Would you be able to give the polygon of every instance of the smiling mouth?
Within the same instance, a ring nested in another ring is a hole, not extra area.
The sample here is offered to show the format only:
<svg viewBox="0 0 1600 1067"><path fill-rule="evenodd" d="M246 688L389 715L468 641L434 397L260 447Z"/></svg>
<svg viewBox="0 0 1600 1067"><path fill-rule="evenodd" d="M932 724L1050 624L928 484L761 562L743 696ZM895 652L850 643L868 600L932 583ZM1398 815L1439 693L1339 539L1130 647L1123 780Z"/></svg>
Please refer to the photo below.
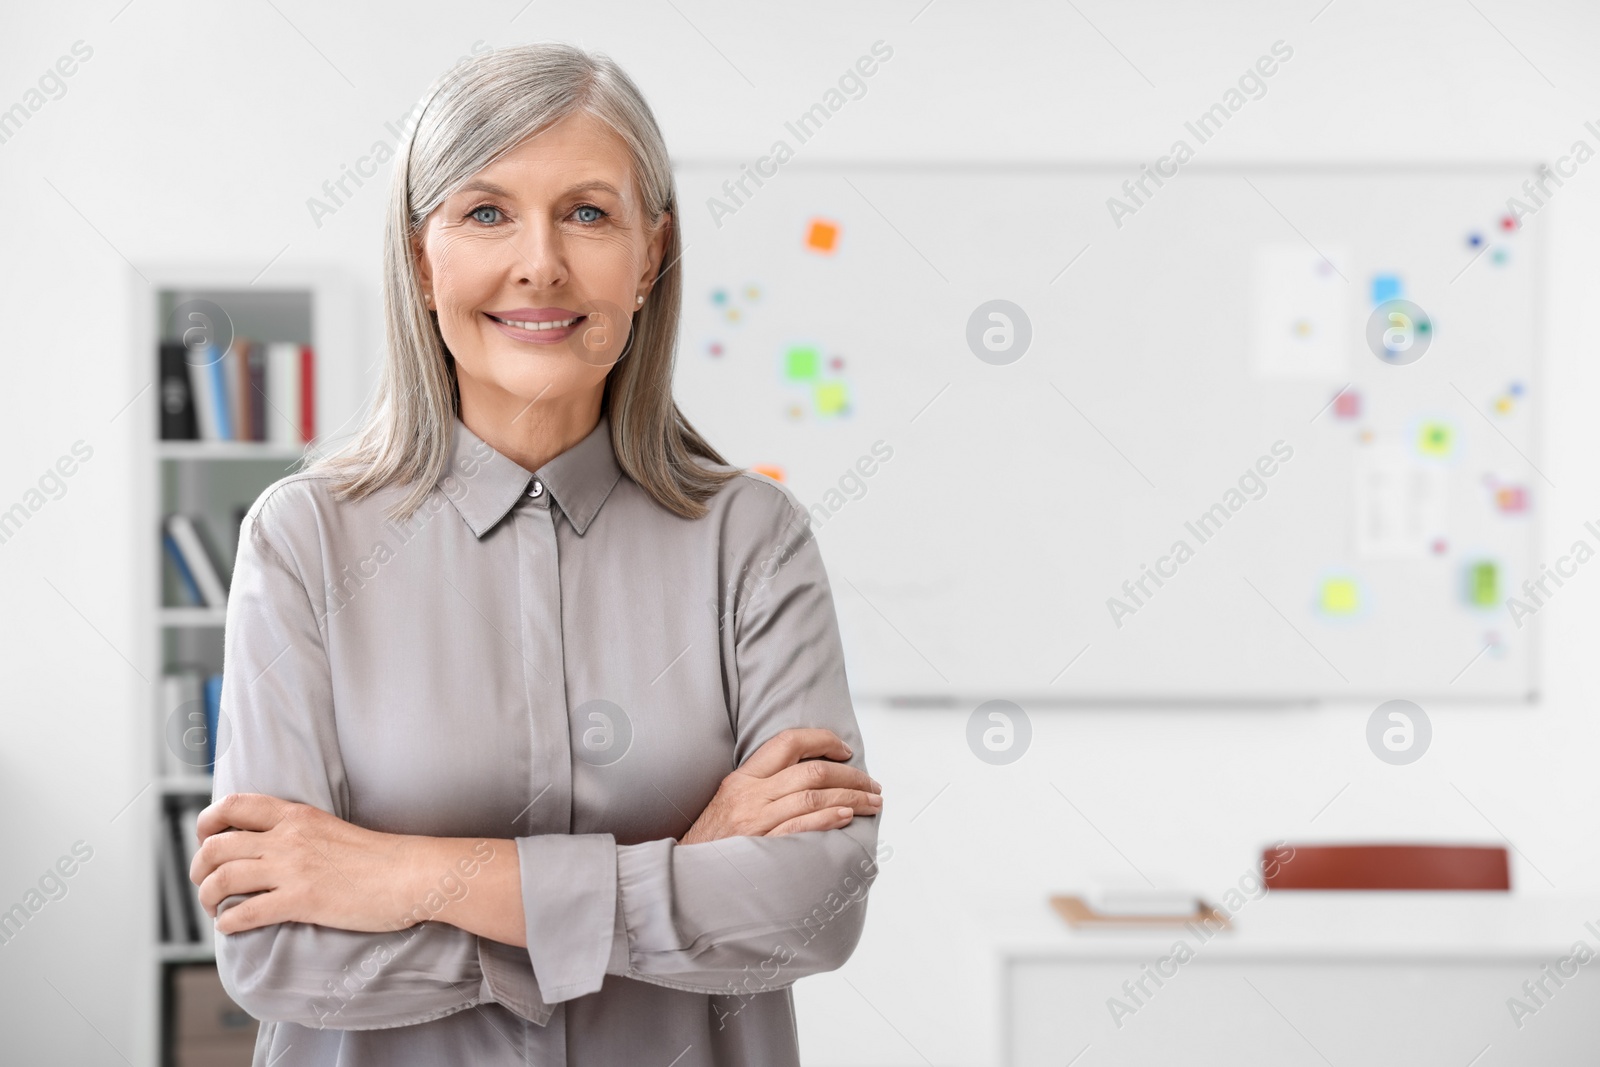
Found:
<svg viewBox="0 0 1600 1067"><path fill-rule="evenodd" d="M572 318L540 322L510 320L485 313L487 317L509 327L531 331L543 331L567 328L583 320L588 316L582 315Z"/></svg>

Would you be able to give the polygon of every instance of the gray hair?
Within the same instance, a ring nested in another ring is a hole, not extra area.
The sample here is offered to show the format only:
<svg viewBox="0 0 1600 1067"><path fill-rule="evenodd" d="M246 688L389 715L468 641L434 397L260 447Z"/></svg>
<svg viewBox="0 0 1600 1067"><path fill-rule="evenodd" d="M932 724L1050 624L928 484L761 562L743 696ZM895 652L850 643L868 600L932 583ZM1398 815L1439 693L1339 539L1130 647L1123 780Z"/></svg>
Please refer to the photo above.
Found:
<svg viewBox="0 0 1600 1067"><path fill-rule="evenodd" d="M389 516L402 522L416 512L446 468L460 400L454 362L423 299L413 243L432 211L475 174L532 135L579 111L591 114L616 131L627 145L649 227L672 213L662 269L643 306L634 313L631 346L606 377L602 400L619 466L660 505L689 519L706 512L705 501L738 471L718 471L695 462L697 457L728 466L679 411L670 392L682 295L681 271L675 269L682 247L671 161L652 113L633 81L608 57L563 44L537 42L484 52L442 74L421 100L421 112L397 156L384 235L384 304L387 346L375 403L354 439L342 449L313 463L309 469L334 475L333 489L341 499L359 499L390 485L410 485Z"/></svg>

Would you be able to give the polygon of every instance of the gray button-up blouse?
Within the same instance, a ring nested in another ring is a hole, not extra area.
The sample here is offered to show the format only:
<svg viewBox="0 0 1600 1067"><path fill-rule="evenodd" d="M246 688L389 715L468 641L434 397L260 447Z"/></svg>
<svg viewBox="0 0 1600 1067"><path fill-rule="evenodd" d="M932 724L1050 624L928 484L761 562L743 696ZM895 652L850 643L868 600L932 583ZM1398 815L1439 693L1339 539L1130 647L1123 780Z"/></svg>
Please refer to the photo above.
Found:
<svg viewBox="0 0 1600 1067"><path fill-rule="evenodd" d="M414 517L400 525L383 517L400 486L352 503L334 500L326 474L294 473L265 490L244 518L227 611L220 744L213 795L253 791L313 805L362 826L389 833L515 840L515 856L483 854L483 862L520 864L527 948L499 943L425 917L471 889L474 862L440 873L437 892L418 902L418 924L378 935L289 922L217 937L217 962L226 991L262 1023L254 1058L257 1066L799 1064L790 983L843 964L858 940L877 863L877 818L858 815L845 829L677 844L730 771L786 727L828 727L853 749L852 765L864 769L864 748L851 705L829 583L804 510L785 486L749 471L725 484L697 521L664 510L618 467L605 415L590 435L531 474L455 421L450 467Z"/></svg>

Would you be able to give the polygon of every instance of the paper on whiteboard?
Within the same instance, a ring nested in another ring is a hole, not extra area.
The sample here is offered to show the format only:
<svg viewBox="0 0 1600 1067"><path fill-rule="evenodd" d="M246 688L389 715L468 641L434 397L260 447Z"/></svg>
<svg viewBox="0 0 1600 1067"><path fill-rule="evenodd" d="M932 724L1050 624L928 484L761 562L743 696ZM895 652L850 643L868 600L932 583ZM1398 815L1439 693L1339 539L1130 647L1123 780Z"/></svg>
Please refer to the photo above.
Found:
<svg viewBox="0 0 1600 1067"><path fill-rule="evenodd" d="M1413 557L1429 554L1435 540L1444 535L1447 516L1447 476L1444 467L1420 461L1401 445L1369 445L1358 452L1355 493L1356 551L1360 557Z"/></svg>
<svg viewBox="0 0 1600 1067"><path fill-rule="evenodd" d="M1326 248L1327 257L1304 244L1257 246L1255 253L1251 312L1254 325L1254 370L1260 378L1346 381L1349 364L1349 337L1346 310L1350 286L1334 267L1346 257Z"/></svg>

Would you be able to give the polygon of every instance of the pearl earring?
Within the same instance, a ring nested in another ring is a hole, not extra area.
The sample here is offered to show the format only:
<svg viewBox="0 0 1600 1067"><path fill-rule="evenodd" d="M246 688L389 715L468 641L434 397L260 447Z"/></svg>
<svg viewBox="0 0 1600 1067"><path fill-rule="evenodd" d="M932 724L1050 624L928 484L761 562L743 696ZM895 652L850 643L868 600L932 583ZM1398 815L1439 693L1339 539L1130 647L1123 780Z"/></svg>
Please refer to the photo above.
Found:
<svg viewBox="0 0 1600 1067"><path fill-rule="evenodd" d="M641 305L645 302L645 297L641 295L636 297L636 304Z"/></svg>

